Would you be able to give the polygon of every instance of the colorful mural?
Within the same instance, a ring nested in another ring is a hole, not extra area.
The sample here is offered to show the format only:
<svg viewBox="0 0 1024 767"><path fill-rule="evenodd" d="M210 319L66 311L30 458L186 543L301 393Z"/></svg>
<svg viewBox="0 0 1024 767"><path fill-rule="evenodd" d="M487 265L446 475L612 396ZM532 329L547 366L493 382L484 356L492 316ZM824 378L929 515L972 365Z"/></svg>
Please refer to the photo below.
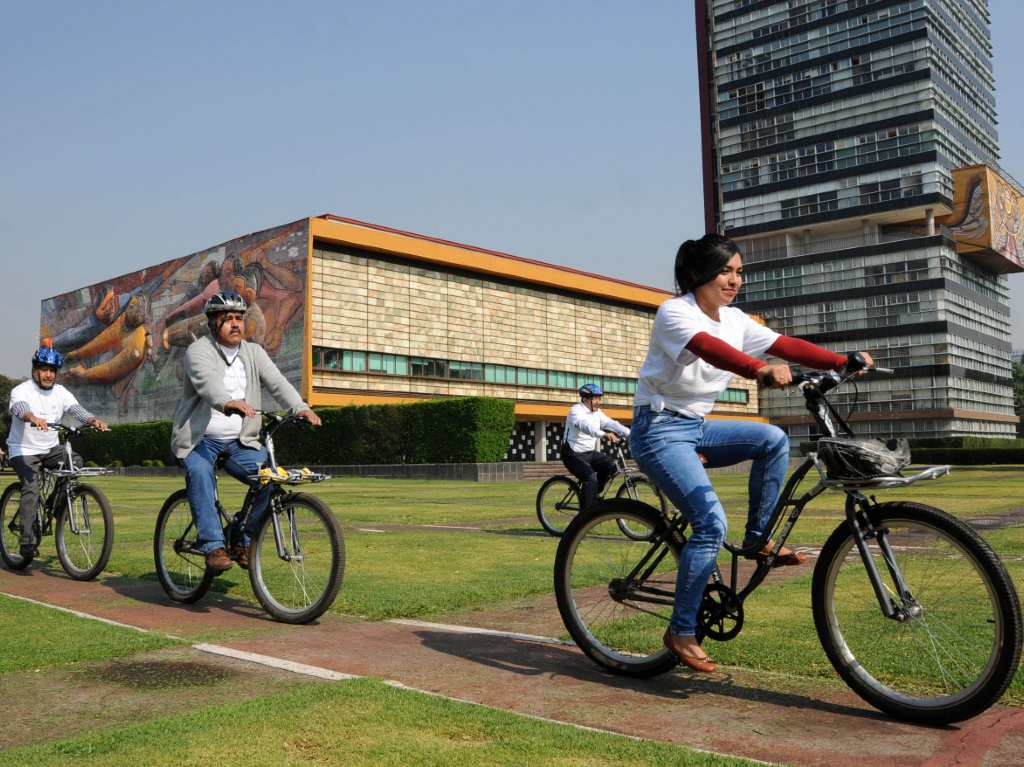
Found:
<svg viewBox="0 0 1024 767"><path fill-rule="evenodd" d="M954 211L944 222L957 244L958 252L979 262L989 270L1000 273L1024 271L1024 246L1022 226L1024 219L1024 195L989 166L972 166L953 171L954 191Z"/></svg>
<svg viewBox="0 0 1024 767"><path fill-rule="evenodd" d="M183 350L195 339L209 332L202 310L206 300L221 289L240 292L252 307L246 316L246 339L262 344L291 383L300 388L303 366L308 220L244 236L207 250L42 301L40 336L51 338L53 346L68 357L60 378L89 410L111 422L138 422L171 417L181 393Z"/></svg>

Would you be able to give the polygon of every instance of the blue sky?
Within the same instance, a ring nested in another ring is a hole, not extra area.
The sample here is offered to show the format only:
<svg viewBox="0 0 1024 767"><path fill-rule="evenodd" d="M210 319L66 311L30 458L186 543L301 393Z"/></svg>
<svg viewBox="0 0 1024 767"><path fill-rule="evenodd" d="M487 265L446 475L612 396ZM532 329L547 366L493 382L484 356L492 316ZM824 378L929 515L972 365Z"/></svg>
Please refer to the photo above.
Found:
<svg viewBox="0 0 1024 767"><path fill-rule="evenodd" d="M0 317L7 340L0 348L0 373L23 376L36 339L41 298L192 252L254 230L329 212L668 288L677 243L703 232L693 6L688 0L633 3L571 0L556 3L430 2L377 1L370 3L5 3L0 66ZM1012 0L992 0L993 32L1003 166L1024 178L1021 27L1024 7ZM1024 311L1024 277L1012 278L1015 321ZM1014 347L1024 347L1024 328L1015 331Z"/></svg>

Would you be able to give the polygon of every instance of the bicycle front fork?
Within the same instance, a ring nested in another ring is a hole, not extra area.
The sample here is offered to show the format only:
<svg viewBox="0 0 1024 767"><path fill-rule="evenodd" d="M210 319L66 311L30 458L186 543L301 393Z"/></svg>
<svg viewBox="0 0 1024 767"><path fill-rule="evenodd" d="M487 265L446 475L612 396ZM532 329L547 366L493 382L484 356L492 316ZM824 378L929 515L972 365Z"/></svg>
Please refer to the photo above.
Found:
<svg viewBox="0 0 1024 767"><path fill-rule="evenodd" d="M860 493L848 493L846 501L846 516L856 545L883 615L898 622L905 622L920 615L921 610L913 596L907 588L888 539L888 529L876 528L871 522L869 513L872 503ZM875 540L895 590L895 594L887 588L869 547L870 540Z"/></svg>

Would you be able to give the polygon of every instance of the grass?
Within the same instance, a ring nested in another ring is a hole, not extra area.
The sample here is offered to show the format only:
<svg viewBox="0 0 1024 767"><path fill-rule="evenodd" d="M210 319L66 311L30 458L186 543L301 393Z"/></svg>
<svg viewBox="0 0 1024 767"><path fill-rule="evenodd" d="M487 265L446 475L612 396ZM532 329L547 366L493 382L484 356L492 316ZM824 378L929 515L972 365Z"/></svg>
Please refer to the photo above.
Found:
<svg viewBox="0 0 1024 767"><path fill-rule="evenodd" d="M67 665L72 663L113 658L165 647L176 643L159 635L123 629L0 595L0 669L0 673Z"/></svg>
<svg viewBox="0 0 1024 767"><path fill-rule="evenodd" d="M265 765L308 763L354 767L377 765L545 765L666 765L709 766L751 764L745 760L711 755L665 744L582 730L394 688L370 679L306 686L285 693L213 707L64 741L8 751L2 756L5 767L55 767L72 763L83 766L235 764L238 760Z"/></svg>

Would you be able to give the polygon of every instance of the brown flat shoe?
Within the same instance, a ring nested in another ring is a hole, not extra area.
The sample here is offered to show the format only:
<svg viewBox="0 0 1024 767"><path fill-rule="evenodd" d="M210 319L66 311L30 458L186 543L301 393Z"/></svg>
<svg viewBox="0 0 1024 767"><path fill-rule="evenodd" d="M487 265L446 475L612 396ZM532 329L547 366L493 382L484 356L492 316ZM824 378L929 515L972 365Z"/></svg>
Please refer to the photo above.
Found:
<svg viewBox="0 0 1024 767"><path fill-rule="evenodd" d="M676 656L678 660L691 669L698 672L707 673L715 672L719 666L707 656L701 658L685 653L676 642L677 637L671 634L670 628L666 630L663 640L666 648Z"/></svg>
<svg viewBox="0 0 1024 767"><path fill-rule="evenodd" d="M231 568L233 564L232 560L228 556L225 548L217 548L206 554L206 568L218 572L222 572Z"/></svg>
<svg viewBox="0 0 1024 767"><path fill-rule="evenodd" d="M803 564L807 560L807 556L803 553L791 550L783 547L772 564L773 568L785 566L795 566ZM760 551L750 555L745 555L745 558L755 560L759 562L764 562L768 557L774 544L770 540Z"/></svg>
<svg viewBox="0 0 1024 767"><path fill-rule="evenodd" d="M243 570L247 570L249 566L249 547L238 545L231 546L230 558L236 562Z"/></svg>

